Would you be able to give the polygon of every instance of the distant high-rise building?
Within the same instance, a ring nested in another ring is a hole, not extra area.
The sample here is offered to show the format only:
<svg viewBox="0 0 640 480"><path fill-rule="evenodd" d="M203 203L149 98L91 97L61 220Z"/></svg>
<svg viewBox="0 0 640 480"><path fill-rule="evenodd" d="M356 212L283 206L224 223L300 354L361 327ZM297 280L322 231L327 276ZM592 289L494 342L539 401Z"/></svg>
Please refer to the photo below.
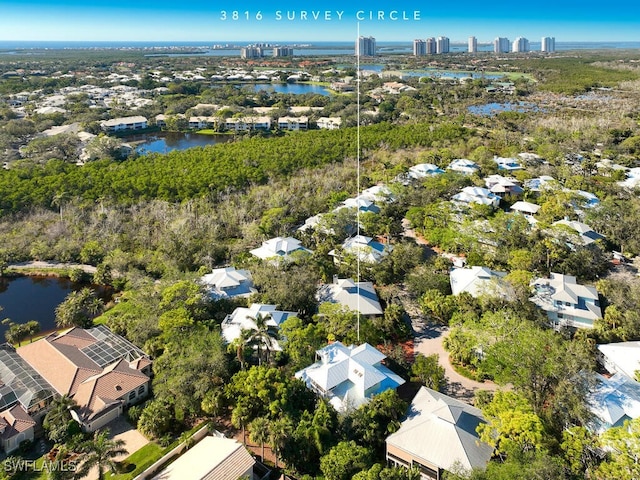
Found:
<svg viewBox="0 0 640 480"><path fill-rule="evenodd" d="M241 58L249 59L254 58L258 58L263 57L263 50L261 47L257 46L246 46L248 47L241 48Z"/></svg>
<svg viewBox="0 0 640 480"><path fill-rule="evenodd" d="M436 43L436 53L440 54L449 53L450 49L450 43L449 38L442 36L441 36L437 38Z"/></svg>
<svg viewBox="0 0 640 480"><path fill-rule="evenodd" d="M530 48L529 47L529 40L523 37L517 37L514 41L512 45L512 51L513 53L517 53L528 52Z"/></svg>
<svg viewBox="0 0 640 480"><path fill-rule="evenodd" d="M374 37L368 37L360 36L356 44L356 55L363 56L376 56L376 41Z"/></svg>
<svg viewBox="0 0 640 480"><path fill-rule="evenodd" d="M494 53L508 53L510 50L510 43L508 38L502 37L496 37L498 38L494 39L493 44Z"/></svg>
<svg viewBox="0 0 640 480"><path fill-rule="evenodd" d="M437 50L437 43L435 38L434 37L430 37L426 39L426 50L427 54L435 54Z"/></svg>
<svg viewBox="0 0 640 480"><path fill-rule="evenodd" d="M542 37L541 42L541 51L544 52L555 52L555 37Z"/></svg>
<svg viewBox="0 0 640 480"><path fill-rule="evenodd" d="M470 36L468 39L468 53L477 53L477 38L474 36Z"/></svg>
<svg viewBox="0 0 640 480"><path fill-rule="evenodd" d="M293 48L292 48L286 46L282 47L274 47L273 50L273 57L286 57L293 56Z"/></svg>
<svg viewBox="0 0 640 480"><path fill-rule="evenodd" d="M423 56L427 54L427 44L425 40L417 39L416 38L413 42L413 55L416 56Z"/></svg>

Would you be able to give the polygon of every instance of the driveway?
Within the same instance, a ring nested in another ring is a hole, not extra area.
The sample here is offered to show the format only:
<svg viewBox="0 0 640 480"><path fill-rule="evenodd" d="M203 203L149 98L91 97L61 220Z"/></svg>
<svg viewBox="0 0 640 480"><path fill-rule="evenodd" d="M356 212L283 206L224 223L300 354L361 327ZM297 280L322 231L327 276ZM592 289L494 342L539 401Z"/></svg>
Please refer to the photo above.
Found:
<svg viewBox="0 0 640 480"><path fill-rule="evenodd" d="M108 424L105 428L109 428L110 432L109 438L118 440L119 439L123 440L125 444L124 448L127 450L127 454L116 457L115 461L121 461L150 442L128 422L126 420L123 416L121 416ZM98 473L97 468L93 468L85 478L91 480L96 480L98 477Z"/></svg>
<svg viewBox="0 0 640 480"><path fill-rule="evenodd" d="M466 378L455 371L450 361L448 352L444 349L443 342L449 332L448 327L438 325L426 324L426 322L413 320L412 323L415 334L414 343L414 349L415 353L421 353L426 356L434 354L438 354L439 358L439 364L444 368L447 379L446 393L453 397L466 402L473 403L474 397L475 390L484 390L495 391L499 386L493 382L487 381L483 382L479 382Z"/></svg>

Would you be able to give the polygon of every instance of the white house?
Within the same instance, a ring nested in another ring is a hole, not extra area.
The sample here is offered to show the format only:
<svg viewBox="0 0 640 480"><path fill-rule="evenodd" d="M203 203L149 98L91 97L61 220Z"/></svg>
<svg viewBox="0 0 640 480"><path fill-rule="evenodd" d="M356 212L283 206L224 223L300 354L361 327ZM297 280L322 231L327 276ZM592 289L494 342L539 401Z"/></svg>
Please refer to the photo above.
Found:
<svg viewBox="0 0 640 480"><path fill-rule="evenodd" d="M486 188L469 186L462 189L462 191L451 198L453 201L466 204L476 203L477 204L491 206L495 208L499 205L501 198Z"/></svg>
<svg viewBox="0 0 640 480"><path fill-rule="evenodd" d="M387 186L383 185L375 185L362 191L359 198L375 203L384 203L396 201L393 195L391 191Z"/></svg>
<svg viewBox="0 0 640 480"><path fill-rule="evenodd" d="M342 245L342 251L346 254L353 255L363 262L370 264L378 263L392 251L393 247L390 245L386 245L374 240L373 238L362 235L356 235L345 240ZM340 253L335 250L330 250L329 255L333 256L336 263L341 263Z"/></svg>
<svg viewBox="0 0 640 480"><path fill-rule="evenodd" d="M547 175L544 175L539 177L527 180L524 184L525 188L526 188L534 192L538 192L542 191L556 188L560 185L558 181L552 177Z"/></svg>
<svg viewBox="0 0 640 480"><path fill-rule="evenodd" d="M537 279L533 284L536 293L530 300L545 311L552 325L556 328L566 326L580 328L593 328L594 322L602 317L597 290L593 287L577 284L575 276L551 273L550 279Z"/></svg>
<svg viewBox="0 0 640 480"><path fill-rule="evenodd" d="M469 268L455 268L450 271L450 283L453 295L457 295L463 292L468 292L472 297L477 297L484 294L495 295L507 295L507 290L503 280L507 273L505 272L494 271L486 267L477 266L473 266Z"/></svg>
<svg viewBox="0 0 640 480"><path fill-rule="evenodd" d="M382 364L386 356L370 345L366 343L357 347L352 345L348 347L339 342L335 342L315 352L319 361L295 373L295 377L304 381L308 388L325 398L340 412L348 411L369 401L372 396L397 387L405 383L404 379L394 373Z"/></svg>
<svg viewBox="0 0 640 480"><path fill-rule="evenodd" d="M212 298L216 299L240 297L241 298L248 297L257 292L253 285L251 275L248 270L236 270L234 266L214 269L212 272L201 277L200 282L209 292Z"/></svg>
<svg viewBox="0 0 640 480"><path fill-rule="evenodd" d="M344 208L350 208L356 210L358 210L363 213L379 213L380 209L374 202L362 196L360 196L353 198L349 198L344 201L342 205L333 210L334 212L338 211Z"/></svg>
<svg viewBox="0 0 640 480"><path fill-rule="evenodd" d="M627 342L621 342L596 345L600 355L600 360L607 371L613 374L620 373L625 375L633 379L636 375L636 371L640 371L640 341L631 341Z"/></svg>
<svg viewBox="0 0 640 480"><path fill-rule="evenodd" d="M419 179L424 178L428 176L433 176L438 175L444 173L444 170L433 164L427 163L422 163L410 167L407 174L409 178L414 179Z"/></svg>
<svg viewBox="0 0 640 480"><path fill-rule="evenodd" d="M328 129L330 130L339 129L342 123L342 119L339 117L319 117L316 123L319 129Z"/></svg>
<svg viewBox="0 0 640 480"><path fill-rule="evenodd" d="M277 122L278 124L278 128L282 130L295 131L304 130L308 130L308 117L304 116L300 117L292 117L288 116L286 117L280 117Z"/></svg>
<svg viewBox="0 0 640 480"><path fill-rule="evenodd" d="M524 201L517 201L510 207L510 211L519 213L523 215L531 225L535 225L538 221L534 216L539 211L541 207L539 205Z"/></svg>
<svg viewBox="0 0 640 480"><path fill-rule="evenodd" d="M473 174L479 172L480 168L479 165L472 161L467 159L454 159L447 168L447 169L458 172L466 174Z"/></svg>
<svg viewBox="0 0 640 480"><path fill-rule="evenodd" d="M597 380L597 386L590 394L588 398L589 407L595 417L589 428L599 434L613 427L618 427L623 425L625 421L640 417L640 383L623 374L618 373L609 378L596 374Z"/></svg>
<svg viewBox="0 0 640 480"><path fill-rule="evenodd" d="M325 284L320 287L318 291L317 298L320 303L324 302L337 303L344 306L353 311L358 312L362 315L382 315L383 311L372 283L370 282L355 282L351 279L340 279L335 276L333 284Z"/></svg>
<svg viewBox="0 0 640 480"><path fill-rule="evenodd" d="M523 168L516 158L509 158L494 156L493 160L498 166L498 170L513 171L520 170Z"/></svg>
<svg viewBox="0 0 640 480"><path fill-rule="evenodd" d="M469 471L475 468L484 469L493 455L493 447L481 441L476 430L480 424L486 423L481 411L475 407L423 386L414 397L398 430L386 438L386 455L387 463L399 467L418 467L424 480L440 480L445 470L452 471L454 466Z"/></svg>
<svg viewBox="0 0 640 480"><path fill-rule="evenodd" d="M485 186L493 193L499 195L504 195L508 194L513 195L521 195L525 190L520 186L520 182L516 179L499 175L491 175L485 178Z"/></svg>
<svg viewBox="0 0 640 480"><path fill-rule="evenodd" d="M567 219L563 219L554 223L553 225L561 225L567 227L572 230L575 231L579 238L582 245L588 245L605 238L605 236L596 232L588 225L578 221L572 221Z"/></svg>
<svg viewBox="0 0 640 480"><path fill-rule="evenodd" d="M236 308L233 312L226 317L222 323L222 334L226 342L231 343L236 339L240 337L243 330L258 330L256 320L260 315L265 321L266 325L274 329L278 329L281 323L288 318L297 316L296 312L278 311L276 305L262 304L253 303L249 308L243 307ZM281 349L276 339L273 339L268 346L270 350L277 351Z"/></svg>
<svg viewBox="0 0 640 480"><path fill-rule="evenodd" d="M128 131L141 130L147 128L147 119L142 116L132 116L130 117L121 117L108 120L101 122L101 129L109 133L112 133L122 131Z"/></svg>
<svg viewBox="0 0 640 480"><path fill-rule="evenodd" d="M300 241L291 237L276 237L262 243L262 245L256 249L250 250L250 253L259 258L265 260L269 259L282 260L286 260L290 259L291 255L295 253L303 253L310 254L314 252L302 246Z"/></svg>
<svg viewBox="0 0 640 480"><path fill-rule="evenodd" d="M269 116L255 117L251 117L242 117L238 118L230 117L225 120L225 128L229 130L237 131L235 132L254 130L271 130L271 120Z"/></svg>

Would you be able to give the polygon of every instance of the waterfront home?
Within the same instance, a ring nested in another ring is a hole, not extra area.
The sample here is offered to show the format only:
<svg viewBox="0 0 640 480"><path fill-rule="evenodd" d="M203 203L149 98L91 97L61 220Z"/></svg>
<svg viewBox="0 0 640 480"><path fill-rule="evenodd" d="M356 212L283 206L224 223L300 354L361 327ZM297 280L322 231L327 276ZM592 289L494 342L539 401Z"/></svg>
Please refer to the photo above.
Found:
<svg viewBox="0 0 640 480"><path fill-rule="evenodd" d="M100 122L101 127L105 132L110 133L140 130L147 128L147 119L142 116L133 116L129 117L124 117L116 118Z"/></svg>

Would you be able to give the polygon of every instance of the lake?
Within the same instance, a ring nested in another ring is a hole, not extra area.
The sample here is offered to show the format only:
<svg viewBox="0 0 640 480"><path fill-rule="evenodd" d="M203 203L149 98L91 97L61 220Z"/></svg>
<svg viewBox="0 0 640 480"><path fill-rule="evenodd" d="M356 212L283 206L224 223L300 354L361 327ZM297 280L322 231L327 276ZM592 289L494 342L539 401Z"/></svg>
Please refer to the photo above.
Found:
<svg viewBox="0 0 640 480"><path fill-rule="evenodd" d="M477 115L486 116L492 116L502 112L514 111L519 112L523 112L540 111L541 109L536 104L529 102L524 102L520 102L512 103L508 102L504 103L490 103L468 107L469 112Z"/></svg>
<svg viewBox="0 0 640 480"><path fill-rule="evenodd" d="M127 139L134 142L143 141L136 146L136 152L140 154L155 153L165 153L175 150L183 150L194 147L201 147L231 141L234 137L231 135L205 135L194 133L169 132L158 134L159 133L138 135L131 137Z"/></svg>
<svg viewBox="0 0 640 480"><path fill-rule="evenodd" d="M42 332L52 331L56 328L55 321L55 310L58 305L63 302L68 294L75 290L79 290L88 285L75 283L66 278L28 276L12 278L0 278L0 305L2 309L0 316L1 320L7 318L18 324L22 324L32 320L38 321ZM5 341L5 333L9 327L0 324L0 344ZM103 294L98 294L105 300Z"/></svg>
<svg viewBox="0 0 640 480"><path fill-rule="evenodd" d="M317 94L327 96L332 93L325 87L318 85L302 83L260 83L254 85L254 90L257 92L261 90L269 92L296 94Z"/></svg>

